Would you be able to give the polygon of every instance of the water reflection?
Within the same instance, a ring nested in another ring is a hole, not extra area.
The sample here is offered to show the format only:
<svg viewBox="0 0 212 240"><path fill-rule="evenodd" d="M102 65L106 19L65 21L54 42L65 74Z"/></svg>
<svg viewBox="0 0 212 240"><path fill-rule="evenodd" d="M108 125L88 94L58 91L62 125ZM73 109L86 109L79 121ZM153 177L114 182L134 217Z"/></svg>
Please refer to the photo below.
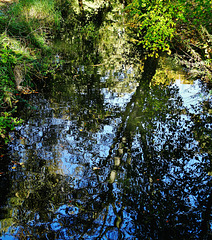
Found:
<svg viewBox="0 0 212 240"><path fill-rule="evenodd" d="M2 161L0 167L4 174L0 175L1 206L0 233L2 239L147 239L206 239L210 237L211 229L211 175L211 137L211 99L209 95L200 102L196 90L200 89L199 85L195 85L194 99L185 95L185 85L172 84L172 79L160 65L155 75L157 62L149 59L143 64L144 72L140 74L141 65L130 64L123 50L127 42L118 36L120 27L117 25L113 38L119 51L115 55L113 47L109 47L106 30L102 41L95 40L90 49L86 48L88 39L74 39L69 36L64 36L65 46L61 47L62 57L66 60L62 69L41 93L30 96L29 103L35 107L22 114L26 122L13 133L13 138L8 155L3 155L7 164ZM195 106L191 105L191 99L193 104L199 103ZM106 44L107 51L103 52Z"/></svg>
<svg viewBox="0 0 212 240"><path fill-rule="evenodd" d="M62 81L63 77L59 77L53 81L48 93L41 95L32 95L30 101L37 109L25 124L18 128L10 150L12 162L11 170L5 182L11 186L2 188L2 192L7 188L6 198L2 200L7 203L7 207L2 207L1 233L4 239L11 235L15 239L182 239L201 238L210 231L210 212L211 186L210 177L207 173L210 169L211 154L210 147L211 141L208 135L211 131L211 115L207 113L203 115L187 112L184 105L177 86L151 85L145 83L145 74L137 79L139 83L133 95L129 92L123 92L120 96L110 84L106 86L106 80L102 81L102 78L95 69L92 75L92 84L81 88L85 76L76 82L68 77ZM204 104L212 104L209 99ZM131 75L132 84L135 76ZM5 213L5 208L10 211Z"/></svg>

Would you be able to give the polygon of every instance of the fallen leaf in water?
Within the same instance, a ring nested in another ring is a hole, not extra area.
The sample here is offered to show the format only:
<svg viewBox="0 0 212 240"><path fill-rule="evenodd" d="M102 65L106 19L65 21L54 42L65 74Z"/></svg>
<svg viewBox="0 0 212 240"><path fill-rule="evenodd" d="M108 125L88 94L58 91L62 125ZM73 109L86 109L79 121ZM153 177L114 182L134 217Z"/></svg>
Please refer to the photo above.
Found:
<svg viewBox="0 0 212 240"><path fill-rule="evenodd" d="M79 131L83 131L83 129L79 129Z"/></svg>
<svg viewBox="0 0 212 240"><path fill-rule="evenodd" d="M13 168L12 166L12 169L16 169L15 165Z"/></svg>
<svg viewBox="0 0 212 240"><path fill-rule="evenodd" d="M18 164L22 166L25 164L23 163Z"/></svg>
<svg viewBox="0 0 212 240"><path fill-rule="evenodd" d="M99 170L101 168L97 167L93 167L93 170Z"/></svg>
<svg viewBox="0 0 212 240"><path fill-rule="evenodd" d="M0 155L0 157L1 157L5 156L3 155L4 154Z"/></svg>

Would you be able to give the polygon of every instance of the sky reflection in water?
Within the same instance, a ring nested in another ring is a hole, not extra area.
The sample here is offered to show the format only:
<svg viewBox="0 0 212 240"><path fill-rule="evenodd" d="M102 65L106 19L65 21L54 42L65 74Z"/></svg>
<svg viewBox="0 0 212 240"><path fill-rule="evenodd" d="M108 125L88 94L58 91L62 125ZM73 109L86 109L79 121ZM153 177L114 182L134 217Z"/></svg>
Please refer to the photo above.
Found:
<svg viewBox="0 0 212 240"><path fill-rule="evenodd" d="M28 121L18 128L10 148L11 160L24 163L24 167L18 167L9 174L9 178L12 183L12 188L8 198L8 208L14 212L8 215L14 225L10 225L9 221L1 224L6 231L1 238L6 239L158 239L180 239L201 238L201 232L209 222L207 201L210 193L210 178L207 169L210 164L210 154L199 146L199 140L194 138L197 124L192 118L193 111L191 104L198 104L201 98L198 93L201 89L197 81L192 85L183 85L178 79L175 85L169 87L155 86L150 87L134 84L134 79L130 71L133 88L126 88L126 92L120 92L114 87L105 87L106 78L102 77L99 87L92 86L81 91L73 81L53 81L56 87L49 92L31 96L30 103L37 108ZM60 94L54 94L55 89L59 89ZM189 111L182 111L186 106ZM82 95L89 100L84 101ZM211 130L211 124L206 124ZM101 93L98 97L95 92ZM96 96L102 100L95 99Z"/></svg>

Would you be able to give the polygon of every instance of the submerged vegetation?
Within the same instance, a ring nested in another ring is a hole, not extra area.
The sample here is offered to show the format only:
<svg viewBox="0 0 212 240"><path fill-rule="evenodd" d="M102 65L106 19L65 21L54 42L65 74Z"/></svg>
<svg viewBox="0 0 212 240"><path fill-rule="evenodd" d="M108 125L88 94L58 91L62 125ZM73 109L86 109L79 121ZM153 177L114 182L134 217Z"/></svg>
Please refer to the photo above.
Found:
<svg viewBox="0 0 212 240"><path fill-rule="evenodd" d="M206 0L202 1L198 0L187 1L183 0L178 1L158 0L151 1L147 0L117 1L90 1L50 0L46 1L42 0L21 0L0 4L0 99L0 136L1 142L7 142L8 138L7 134L8 130L12 130L19 121L13 115L17 103L20 99L20 95L31 92L36 87L38 80L44 80L50 74L54 74L55 70L58 66L54 61L56 53L52 45L54 38L63 36L66 28L73 32L70 44L75 37L76 31L87 44L88 48L93 48L98 55L95 44L98 40L98 36L104 32L99 29L104 19L111 22L110 14L116 15L125 14L126 18L123 26L130 37L130 41L134 43L141 53L142 57L157 58L163 53L172 54L177 62L184 66L192 77L198 77L211 82L212 66L211 62L212 52L211 8L212 4L211 0ZM119 36L123 37L123 30L120 30ZM80 51L87 51L85 48ZM99 64L95 62L92 64Z"/></svg>

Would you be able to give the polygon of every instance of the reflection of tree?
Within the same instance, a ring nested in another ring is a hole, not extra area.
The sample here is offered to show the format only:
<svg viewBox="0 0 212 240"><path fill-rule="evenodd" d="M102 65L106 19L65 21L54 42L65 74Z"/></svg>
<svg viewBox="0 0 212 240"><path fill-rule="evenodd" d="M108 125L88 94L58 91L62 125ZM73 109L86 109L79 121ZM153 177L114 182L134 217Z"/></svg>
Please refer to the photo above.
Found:
<svg viewBox="0 0 212 240"><path fill-rule="evenodd" d="M8 229L11 224L12 221L11 216L11 209L10 209L6 207L8 203L8 198L10 197L10 193L11 183L9 180L8 168L9 166L8 158L6 149L0 147L0 227L0 238L4 232Z"/></svg>
<svg viewBox="0 0 212 240"><path fill-rule="evenodd" d="M76 116L78 117L78 128L82 127L86 130L96 132L99 128L100 124L106 115L108 115L103 106L104 101L103 96L101 92L100 85L100 76L97 71L97 69L86 69L76 71L74 74L70 72L72 70L68 67L52 84L50 91L54 93L50 97L50 101L52 101L51 107L54 109L54 115L57 119L61 117L61 106L62 104L66 105L69 104L67 108L64 108L63 116L69 120ZM66 85L60 83L65 79ZM74 77L75 74L78 77ZM90 72L88 74L87 70Z"/></svg>
<svg viewBox="0 0 212 240"><path fill-rule="evenodd" d="M31 166L26 166L26 169L23 171L19 171L17 176L12 187L16 197L11 199L11 204L15 204L14 211L15 217L14 222L14 226L19 226L16 229L16 234L15 234L18 239L25 239L27 235L30 239L34 238L38 239L42 238L47 239L51 236L56 236L51 230L55 214L55 210L59 208L61 204L69 204L69 195L71 192L71 186L70 188L71 179L62 175L54 173L50 173L47 167L43 168L37 167L37 169L34 165L34 171L26 171ZM17 202L12 202L16 199L20 200L18 205Z"/></svg>
<svg viewBox="0 0 212 240"><path fill-rule="evenodd" d="M111 151L111 158L127 159L123 154L127 154L129 146L131 147L131 165L128 166L129 161L120 160L127 170L128 179L124 180L123 201L126 205L127 210L132 214L137 231L136 234L138 238L154 237L153 238L170 239L170 235L174 239L180 236L190 238L192 232L193 236L198 233L201 212L204 204L202 199L207 199L209 185L206 187L202 182L204 178L208 183L209 179L203 169L204 161L199 160L192 164L192 160L199 150L193 141L191 130L191 121L183 119L182 110L182 104L175 89L169 89L156 86L149 89L140 85L137 90L134 96L135 100L130 102L127 107L131 110L127 114L127 121L121 123L124 128L121 128L113 145L118 151ZM123 139L128 139L128 144L122 148L123 155L120 157L120 150L117 145L123 144ZM192 198L195 198L196 204L192 203ZM136 93L139 91L140 93L136 99ZM174 95L176 100L171 100Z"/></svg>
<svg viewBox="0 0 212 240"><path fill-rule="evenodd" d="M104 234L108 236L123 236L127 233L140 239L152 238L157 239L184 239L197 238L201 227L199 223L202 210L208 201L209 179L203 170L204 159L198 158L199 149L193 141L193 136L190 130L192 125L191 120L184 116L181 100L178 96L178 91L174 87L169 89L161 86L155 86L149 89L148 84L140 84L122 116L122 122L118 129L108 157L102 161L102 165L94 180L90 177L91 172L87 173L84 177L96 183L95 186L86 185L84 189L77 190L79 197L73 197L81 202L80 212L69 217L65 215L60 217L62 222L68 219L74 236L84 237L86 234L102 238ZM130 219L131 228L130 230L125 222ZM81 221L81 227L73 227ZM105 180L99 182L98 177ZM208 225L208 213L206 220Z"/></svg>
<svg viewBox="0 0 212 240"><path fill-rule="evenodd" d="M101 89L106 88L113 92L118 92L116 88L122 84L128 94L135 89L130 90L129 83L125 88L127 73L123 70L125 41L123 37L124 31L120 25L106 31L104 25L104 36L108 36L110 31L116 32L115 36L94 40L96 32L85 30L82 40L76 36L76 32L68 33L65 37L68 46L64 54L71 62L70 67L67 62L62 70L46 89L45 100L40 96L37 110L31 127L29 121L21 134L24 142L18 150L17 160L22 159L26 165L22 171L13 172L11 176L12 185L10 205L14 207L15 223L17 239L54 239L126 239L197 239L199 232L207 234L210 217L210 187L209 177L204 171L209 165L208 161L211 157L210 147L211 143L210 130L203 127L211 122L210 116L205 120L198 114L190 117L182 107L182 102L175 87L168 87L149 84L154 76L157 62L150 58L145 61L142 79L138 79L139 85L126 106L124 111L120 112L120 107L106 107ZM100 159L98 167L94 170L87 160L88 155L80 155L81 148L93 158L98 158L91 146L96 144L96 139L91 137L103 126L117 120L115 135L108 156ZM64 172L59 174L59 166L63 150L68 152L69 161L79 167L72 175L66 176ZM104 65L109 62L117 62L116 68L108 70ZM113 41L119 46L117 53L114 47ZM161 79L155 79L154 83L161 82ZM194 142L194 135L199 145ZM76 171L81 173L80 178ZM104 52L106 44L108 49ZM121 36L117 34L118 29Z"/></svg>
<svg viewBox="0 0 212 240"><path fill-rule="evenodd" d="M108 113L110 118L121 118L121 122L118 126L108 156L99 162L99 168L93 169L86 163L86 159L78 160L78 166L83 167L83 173L80 178L74 176L70 177L54 173L58 167L59 149L58 144L62 142L63 134L67 134L69 130L57 132L56 128L62 126L64 122L58 125L47 121L51 130L49 133L44 126L42 112L40 118L37 118L37 130L42 132L40 140L32 134L31 142L25 142L29 147L27 153L25 171L16 176L14 187L14 192L21 202L16 211L18 231L16 236L24 239L25 235L39 239L87 239L91 238L96 239L127 239L128 237L138 239L187 239L203 237L209 233L210 209L209 200L210 184L209 177L204 171L207 166L210 153L204 155L206 148L202 153L193 139L193 134L201 137L206 131L200 128L198 115L193 115L194 122L183 108L177 88L157 85L149 87L149 83L155 72L154 68L149 70L147 75L145 71L150 64L145 63L144 68L144 73L139 85L131 99L126 106L124 111L119 114ZM84 110L89 102L80 101L81 89L72 97ZM30 146L36 141L42 143L43 149L30 150ZM92 95L94 105L99 103L99 98ZM77 144L73 146L72 155L77 154ZM74 131L74 136L80 138L80 132ZM79 117L83 119L84 113L79 111ZM203 146L203 138L200 138L200 146ZM51 156L46 156L43 152L48 153L52 152ZM84 93L89 96L89 87ZM68 96L63 92L62 100ZM91 114L96 110L91 107ZM67 150L71 151L71 148L67 146ZM200 129L200 133L194 129ZM75 129L71 124L70 128ZM209 123L208 119L205 124Z"/></svg>
<svg viewBox="0 0 212 240"><path fill-rule="evenodd" d="M202 168L204 168L204 171L208 172L210 176L212 172L212 153L211 148L212 144L211 127L212 120L211 109L212 103L210 98L210 94L209 93L209 98L204 100L202 102L199 107L197 107L193 106L193 113L190 114L193 121L192 132L193 130L195 140L198 141L198 147L199 145L201 155L203 156L202 161ZM198 196L199 200L199 202L203 201L204 203L204 208L202 212L202 213L201 232L202 230L201 236L203 239L205 231L206 232L210 232L210 227L209 223L211 220L211 204L212 200L211 181L206 184L205 189L205 190L207 194L205 199L200 195Z"/></svg>

